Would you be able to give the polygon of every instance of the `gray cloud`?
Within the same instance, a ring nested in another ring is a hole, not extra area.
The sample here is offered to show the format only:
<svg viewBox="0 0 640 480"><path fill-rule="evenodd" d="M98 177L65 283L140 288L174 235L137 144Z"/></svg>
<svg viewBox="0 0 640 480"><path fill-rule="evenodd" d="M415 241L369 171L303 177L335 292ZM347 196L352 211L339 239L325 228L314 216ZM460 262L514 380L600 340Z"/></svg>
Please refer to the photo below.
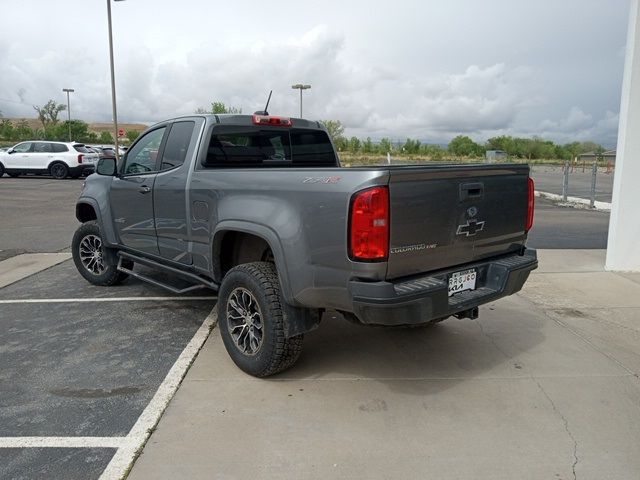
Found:
<svg viewBox="0 0 640 480"><path fill-rule="evenodd" d="M446 4L403 0L381 8L367 1L340 2L333 0L302 10L295 1L283 0L277 4L251 1L231 5L200 1L171 3L154 12L154 21L147 21L150 0L114 4L118 113L122 122L151 122L189 113L216 100L242 108L245 114L263 108L269 89L274 89L270 112L296 116L299 98L290 85L299 82L312 83L312 89L304 92L305 117L340 120L347 126L347 135L400 138L412 137L439 144L460 133L481 140L499 134L536 135L559 141L591 139L611 145L615 143L628 2L624 0L612 3L584 0L521 2L455 0ZM43 0L11 2L8 15L15 19L30 17L31 31L26 37L20 21L6 23L0 33L0 64L4 66L0 88L0 109L7 116L34 116L33 107L53 98L64 102L63 86L77 89L72 96L72 114L89 121L108 121L112 118L104 14L90 2L71 0L65 12ZM79 39L77 30L61 30L51 37L50 24L63 20L91 25Z"/></svg>

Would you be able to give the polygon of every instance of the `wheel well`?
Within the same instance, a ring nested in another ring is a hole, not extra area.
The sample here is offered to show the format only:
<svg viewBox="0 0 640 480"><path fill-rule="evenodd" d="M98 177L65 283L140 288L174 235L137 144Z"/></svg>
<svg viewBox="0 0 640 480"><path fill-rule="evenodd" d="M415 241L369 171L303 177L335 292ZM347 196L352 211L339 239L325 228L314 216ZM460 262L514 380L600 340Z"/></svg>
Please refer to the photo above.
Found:
<svg viewBox="0 0 640 480"><path fill-rule="evenodd" d="M50 171L51 167L56 164L61 164L68 168L70 167L63 161L59 160L54 160L48 165L47 170Z"/></svg>
<svg viewBox="0 0 640 480"><path fill-rule="evenodd" d="M248 233L233 231L228 231L219 235L214 245L214 272L217 279L221 280L230 269L240 264L258 261L263 261L274 262L274 257L270 245L261 237Z"/></svg>
<svg viewBox="0 0 640 480"><path fill-rule="evenodd" d="M81 203L76 206L76 217L79 221L83 223L93 220L97 220L97 215L94 209L90 204L85 203Z"/></svg>

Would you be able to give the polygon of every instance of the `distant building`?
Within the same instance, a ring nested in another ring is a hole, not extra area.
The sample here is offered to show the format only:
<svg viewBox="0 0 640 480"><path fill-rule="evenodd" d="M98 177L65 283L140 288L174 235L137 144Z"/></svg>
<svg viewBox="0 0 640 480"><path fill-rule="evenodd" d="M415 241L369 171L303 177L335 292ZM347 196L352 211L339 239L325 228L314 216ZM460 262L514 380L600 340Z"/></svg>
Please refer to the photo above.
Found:
<svg viewBox="0 0 640 480"><path fill-rule="evenodd" d="M597 154L594 152L588 152L578 155L577 159L579 163L585 162L586 163L593 163L596 159L603 160L605 164L615 164L616 158L616 150L610 150L604 152L601 154Z"/></svg>
<svg viewBox="0 0 640 480"><path fill-rule="evenodd" d="M490 162L494 162L507 159L509 157L508 156L507 152L500 150L487 150L485 156L487 161Z"/></svg>

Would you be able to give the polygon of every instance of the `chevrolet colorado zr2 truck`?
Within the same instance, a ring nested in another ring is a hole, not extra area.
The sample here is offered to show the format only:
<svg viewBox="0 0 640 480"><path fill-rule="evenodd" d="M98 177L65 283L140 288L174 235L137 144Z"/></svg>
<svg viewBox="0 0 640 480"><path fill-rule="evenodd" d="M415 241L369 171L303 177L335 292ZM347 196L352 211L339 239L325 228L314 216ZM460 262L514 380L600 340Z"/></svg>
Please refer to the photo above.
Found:
<svg viewBox="0 0 640 480"><path fill-rule="evenodd" d="M75 209L81 225L73 236L72 249L75 265L85 279L96 285L115 285L130 275L180 293L204 286L218 291L218 326L227 351L239 368L257 377L269 376L292 366L300 356L304 334L318 326L323 312L332 308L348 319L364 324L393 326L424 325L450 317L477 318L478 306L519 291L537 263L536 251L524 246L533 221L534 189L527 164L503 164L384 166L342 168L326 129L319 122L259 114L253 115L200 115L176 118L152 126L136 140L119 163L109 157L99 160L95 174L88 177ZM147 272L163 271L163 278L187 280L192 287L179 288Z"/></svg>

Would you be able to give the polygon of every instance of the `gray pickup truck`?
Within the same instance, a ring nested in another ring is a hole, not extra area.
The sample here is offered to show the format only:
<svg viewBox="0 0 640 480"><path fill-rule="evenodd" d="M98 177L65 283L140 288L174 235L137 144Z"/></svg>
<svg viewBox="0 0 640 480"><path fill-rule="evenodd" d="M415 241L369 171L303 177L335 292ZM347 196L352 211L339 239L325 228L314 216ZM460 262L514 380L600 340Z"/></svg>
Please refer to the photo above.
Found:
<svg viewBox="0 0 640 480"><path fill-rule="evenodd" d="M181 294L204 286L218 291L218 324L226 349L239 368L254 376L270 376L293 365L301 353L303 334L317 327L325 310L336 310L349 320L364 324L394 326L428 325L451 316L476 319L478 306L519 291L537 263L536 252L524 246L533 221L534 193L528 165L503 164L392 166L341 168L334 148L322 123L259 114L253 115L209 115L182 117L153 125L135 141L118 166L114 159L100 159L95 174L89 177L77 202L76 217L82 224L73 236L72 249L75 264L83 277L95 285L114 285L131 275Z"/></svg>

